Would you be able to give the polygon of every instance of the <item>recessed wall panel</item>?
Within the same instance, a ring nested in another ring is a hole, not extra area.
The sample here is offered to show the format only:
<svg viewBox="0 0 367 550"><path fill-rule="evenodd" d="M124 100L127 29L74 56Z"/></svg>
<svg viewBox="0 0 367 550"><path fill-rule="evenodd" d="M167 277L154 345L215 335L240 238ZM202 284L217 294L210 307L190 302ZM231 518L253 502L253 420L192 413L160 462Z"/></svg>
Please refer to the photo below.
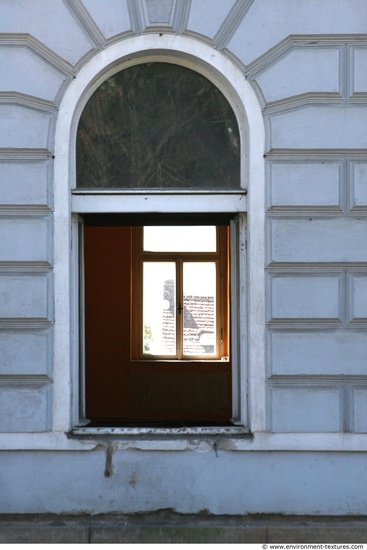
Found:
<svg viewBox="0 0 367 550"><path fill-rule="evenodd" d="M341 168L340 163L336 162L274 162L269 164L270 176L269 180L268 207L308 207L316 206L331 207L339 207L340 203L340 174Z"/></svg>
<svg viewBox="0 0 367 550"><path fill-rule="evenodd" d="M309 34L314 35L331 34L366 33L366 5L364 0L353 0L353 8L352 10L350 0L338 0L337 6L333 0L321 3L317 0L308 0L300 2L289 2L289 0L258 0L253 2L244 20L234 34L229 44L230 50L246 64L252 62L291 35ZM317 45L317 37L313 36L308 42L313 42L312 46Z"/></svg>
<svg viewBox="0 0 367 550"><path fill-rule="evenodd" d="M292 387L272 388L272 432L340 432L339 390L331 388Z"/></svg>
<svg viewBox="0 0 367 550"><path fill-rule="evenodd" d="M8 45L4 47L0 47L1 87L1 91L19 92L27 95L52 101L54 101L62 84L66 77L30 49L23 47L12 47Z"/></svg>
<svg viewBox="0 0 367 550"><path fill-rule="evenodd" d="M213 38L219 29L235 2L235 0L192 0L187 29L191 31ZM205 17L203 17L203 13L205 13Z"/></svg>
<svg viewBox="0 0 367 550"><path fill-rule="evenodd" d="M0 104L0 125L1 129L0 136L0 148L35 148L48 149L49 130L51 114L26 108L19 106Z"/></svg>
<svg viewBox="0 0 367 550"><path fill-rule="evenodd" d="M328 48L304 47L302 48L294 48L265 69L262 73L255 78L265 98L266 102L270 102L297 95L313 92L339 92L340 85L339 76L339 59L340 53L338 48ZM293 76L298 73L300 67L302 67L302 75L299 79Z"/></svg>
<svg viewBox="0 0 367 550"><path fill-rule="evenodd" d="M174 1L172 0L145 0L145 2L149 23L153 25L161 23L168 24L171 19Z"/></svg>
<svg viewBox="0 0 367 550"><path fill-rule="evenodd" d="M367 162L353 162L352 165L352 171L351 194L351 208L360 207L367 207Z"/></svg>
<svg viewBox="0 0 367 550"><path fill-rule="evenodd" d="M82 0L85 6L99 28L102 32L106 39L110 38L115 35L132 30L131 27L128 9L126 0L108 0L108 9L104 9L105 4L105 0Z"/></svg>
<svg viewBox="0 0 367 550"><path fill-rule="evenodd" d="M353 392L354 406L354 431L357 433L367 433L367 387L359 389L355 388Z"/></svg>
<svg viewBox="0 0 367 550"><path fill-rule="evenodd" d="M312 217L295 219L274 219L270 221L270 233L271 243L269 262L367 262L367 220L361 219L346 219L341 218L319 219Z"/></svg>
<svg viewBox="0 0 367 550"><path fill-rule="evenodd" d="M9 275L3 273L0 277L0 312L1 318L11 318L26 319L30 318L41 319L51 321L52 308L50 283L51 279L51 274L19 274Z"/></svg>
<svg viewBox="0 0 367 550"><path fill-rule="evenodd" d="M367 320L367 275L359 274L351 274L348 281L349 286L350 308L350 320L356 319L355 320L361 319ZM366 375L367 373L367 363L366 365Z"/></svg>
<svg viewBox="0 0 367 550"><path fill-rule="evenodd" d="M15 386L0 386L0 432L41 432L47 430L49 422L48 415L48 397L50 390L50 386L36 387L38 386L19 387Z"/></svg>
<svg viewBox="0 0 367 550"><path fill-rule="evenodd" d="M282 331L270 333L269 354L269 359L272 375L294 376L307 375L312 376L339 375L352 376L356 375L363 376L367 375L367 331L333 331L323 332L319 331L295 332Z"/></svg>
<svg viewBox="0 0 367 550"><path fill-rule="evenodd" d="M0 217L0 230L2 237L0 240L0 257L1 261L12 262L45 262L52 263L51 242L51 222L50 218L44 217L39 218L35 217L31 218L20 217Z"/></svg>
<svg viewBox="0 0 367 550"><path fill-rule="evenodd" d="M51 50L73 65L84 55L96 46L73 12L64 2L45 0L38 0L30 2L14 2L4 1L0 2L0 33L21 33L30 34Z"/></svg>
<svg viewBox="0 0 367 550"><path fill-rule="evenodd" d="M271 291L271 311L269 317L270 319L339 319L341 314L340 309L340 275L320 276L298 276L274 276L270 279Z"/></svg>
<svg viewBox="0 0 367 550"><path fill-rule="evenodd" d="M367 148L367 107L363 105L343 105L336 106L322 105L305 107L271 116L271 139L270 148L308 149L331 148Z"/></svg>
<svg viewBox="0 0 367 550"><path fill-rule="evenodd" d="M16 331L4 330L0 332L0 375L47 375L52 367L52 328L40 330L40 329Z"/></svg>
<svg viewBox="0 0 367 550"><path fill-rule="evenodd" d="M7 161L5 162L0 162L0 191L1 201L3 205L11 205L52 206L52 198L49 189L49 185L48 181L51 168L50 161L16 162Z"/></svg>
<svg viewBox="0 0 367 550"><path fill-rule="evenodd" d="M367 69L366 71L367 63L367 46L363 47L353 47L352 50L353 75L352 86L352 93L367 93Z"/></svg>

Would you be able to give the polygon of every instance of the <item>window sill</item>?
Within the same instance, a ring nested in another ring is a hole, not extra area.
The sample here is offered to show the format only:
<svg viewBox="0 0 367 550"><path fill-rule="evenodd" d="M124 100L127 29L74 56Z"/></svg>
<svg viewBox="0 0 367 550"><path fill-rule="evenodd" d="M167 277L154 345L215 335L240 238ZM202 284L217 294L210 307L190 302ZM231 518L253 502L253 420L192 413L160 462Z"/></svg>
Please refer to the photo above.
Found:
<svg viewBox="0 0 367 550"><path fill-rule="evenodd" d="M225 189L179 189L159 188L161 189L153 188L84 188L73 188L71 191L73 195L150 195L225 195L246 195L248 190L243 188Z"/></svg>
<svg viewBox="0 0 367 550"><path fill-rule="evenodd" d="M157 438L172 439L186 438L187 436L199 438L216 437L227 437L238 438L251 435L248 429L242 426L222 426L200 427L184 427L172 428L150 427L90 427L75 427L72 431L70 435L77 437L86 437L111 436L124 438L145 439Z"/></svg>

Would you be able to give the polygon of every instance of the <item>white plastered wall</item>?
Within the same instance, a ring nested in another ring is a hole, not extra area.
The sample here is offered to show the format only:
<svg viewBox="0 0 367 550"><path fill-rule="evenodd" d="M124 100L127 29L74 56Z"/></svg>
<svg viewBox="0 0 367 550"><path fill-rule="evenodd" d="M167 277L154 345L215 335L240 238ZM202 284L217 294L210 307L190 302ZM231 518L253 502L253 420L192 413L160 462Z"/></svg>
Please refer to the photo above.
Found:
<svg viewBox="0 0 367 550"><path fill-rule="evenodd" d="M1 281L5 299L14 305L3 312L1 341L5 359L1 380L4 391L3 407L12 409L10 430L23 433L21 437L3 434L5 448L12 439L15 445L46 445L70 426L71 395L75 394L75 339L73 320L75 293L71 252L69 188L74 182L74 141L77 119L88 97L109 72L151 56L162 56L202 72L222 89L236 112L243 136L242 184L248 188L249 234L249 382L252 432L270 431L254 440L260 448L346 448L363 448L366 428L363 418L367 395L364 367L366 343L365 280L366 197L365 156L366 81L364 75L367 48L365 7L363 0L340 1L335 11L328 2L301 1L289 11L288 0L200 1L161 0L148 4L143 0L111 0L108 11L101 11L98 0L55 0L51 11L46 0L37 0L27 12L21 2L4 1L1 5L0 59L5 69L0 114L8 131L2 133L0 184L4 199L1 222L7 238L3 240ZM303 296L295 307L276 307L287 295L287 284L299 286ZM318 424L322 414L308 422L307 409L321 407L328 402L333 412L326 424ZM266 153L266 238L263 231L264 207L263 148ZM36 422L19 406L25 394L29 408L37 408ZM265 312L262 264L267 266ZM319 301L313 309L305 297L312 296ZM264 348L265 319L268 324L266 354ZM357 434L352 440L347 433L354 430ZM37 302L26 297L40 295ZM24 351L16 344L22 339ZM208 14L208 6L218 7ZM266 379L268 395L263 394ZM57 119L56 148L54 140ZM16 240L18 247L8 245Z"/></svg>
<svg viewBox="0 0 367 550"><path fill-rule="evenodd" d="M100 10L106 0L1 0L0 5L1 120L0 175L1 206L0 291L3 306L0 319L0 407L1 417L0 458L7 475L1 488L3 512L138 511L171 507L185 513L207 508L213 513L366 514L365 455L367 448L367 322L366 253L367 177L366 108L367 14L365 0L152 0L108 0L109 10ZM112 440L114 476L104 479L105 449L94 442L66 438L64 431L70 427L75 377L74 291L70 220L74 166L73 149L77 120L88 96L100 80L133 57L156 55L189 65L215 81L231 103L250 145L241 180L248 189L249 245L249 362L251 439L225 439L218 444L218 458L210 440Z"/></svg>

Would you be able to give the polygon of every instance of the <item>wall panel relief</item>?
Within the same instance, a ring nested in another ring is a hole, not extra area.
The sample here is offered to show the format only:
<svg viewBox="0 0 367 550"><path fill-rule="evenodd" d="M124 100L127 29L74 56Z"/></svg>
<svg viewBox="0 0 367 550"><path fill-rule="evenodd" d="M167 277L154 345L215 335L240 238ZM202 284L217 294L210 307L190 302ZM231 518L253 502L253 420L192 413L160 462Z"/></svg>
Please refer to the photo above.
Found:
<svg viewBox="0 0 367 550"><path fill-rule="evenodd" d="M359 210L360 209L367 210L367 162L351 162L351 177L350 200L350 208Z"/></svg>
<svg viewBox="0 0 367 550"><path fill-rule="evenodd" d="M95 24L106 40L112 39L117 36L133 32L129 14L128 4L127 0L108 0L108 9L105 9L105 0L82 0L82 3L89 13Z"/></svg>
<svg viewBox="0 0 367 550"><path fill-rule="evenodd" d="M32 269L30 272L22 271L14 272L10 274L0 273L0 298L2 305L1 318L11 320L30 320L35 319L46 322L52 322L53 301L52 298L52 279L51 274L43 273L32 273Z"/></svg>
<svg viewBox="0 0 367 550"><path fill-rule="evenodd" d="M0 432L43 432L50 429L51 415L50 417L51 393L52 387L49 385L40 386L33 381L33 385L26 382L24 386L16 384L8 385L0 384L0 415L1 419L0 428Z"/></svg>
<svg viewBox="0 0 367 550"><path fill-rule="evenodd" d="M275 218L269 221L269 226L271 243L268 250L268 262L315 262L319 263L340 262L367 262L367 220L350 218L335 217L319 219L315 217L300 217L296 219L285 219Z"/></svg>
<svg viewBox="0 0 367 550"><path fill-rule="evenodd" d="M353 11L348 0L341 0L336 11L331 4L311 0L290 5L288 0L109 0L107 10L105 0L54 0L36 0L28 4L3 0L0 6L0 60L4 84L0 93L0 160L1 226L5 237L0 244L0 290L3 300L0 343L5 359L1 377L16 376L19 399L22 383L29 394L37 387L33 404L49 410L47 378L52 372L53 277L53 162L54 130L60 103L68 84L94 55L116 41L139 35L171 34L173 50L175 36L181 34L213 46L213 55L222 50L251 83L264 110L266 125L266 190L267 228L266 241L267 273L268 352L267 365L269 390L267 408L272 431L290 432L355 430L364 434L365 389L353 387L356 377L366 384L366 358L367 165L365 161L367 116L366 101L367 17L363 0L353 0ZM44 429L51 417L42 415L34 423L34 429ZM323 420L306 414L309 408L324 411ZM8 429L22 429L22 412ZM42 376L38 386L27 386L29 378ZM26 420L24 430L32 429L31 421Z"/></svg>
<svg viewBox="0 0 367 550"><path fill-rule="evenodd" d="M269 172L267 194L267 203L269 208L278 210L300 209L326 209L341 210L343 197L342 163L338 161L295 161L269 161L268 166Z"/></svg>
<svg viewBox="0 0 367 550"><path fill-rule="evenodd" d="M339 432L341 428L340 407L340 394L338 389L330 387L272 387L271 398L272 411L271 415L272 421L272 431L277 432Z"/></svg>
<svg viewBox="0 0 367 550"><path fill-rule="evenodd" d="M329 275L311 274L307 275L298 273L297 275L273 275L270 280L272 301L268 319L290 319L294 320L307 319L321 319L340 320L343 314L341 305L342 301L342 274L337 274Z"/></svg>

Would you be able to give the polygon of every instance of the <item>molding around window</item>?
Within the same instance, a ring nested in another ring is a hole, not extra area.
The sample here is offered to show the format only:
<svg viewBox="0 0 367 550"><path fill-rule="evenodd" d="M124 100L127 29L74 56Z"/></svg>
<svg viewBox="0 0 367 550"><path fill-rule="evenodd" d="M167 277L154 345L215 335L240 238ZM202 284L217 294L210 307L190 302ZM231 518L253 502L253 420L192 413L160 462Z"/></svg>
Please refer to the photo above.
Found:
<svg viewBox="0 0 367 550"><path fill-rule="evenodd" d="M265 192L264 179L264 154L265 134L262 112L254 91L239 68L227 57L210 46L191 38L157 33L124 39L107 47L85 63L67 89L61 102L55 133L54 198L55 212L54 217L55 297L70 296L70 300L55 300L54 363L54 396L53 427L54 431L68 432L73 422L73 401L71 387L76 388L78 354L75 343L75 329L77 325L77 313L73 305L77 300L75 275L70 276L75 258L74 241L71 234L71 201L70 192L75 186L75 147L76 131L80 115L88 99L102 82L113 74L134 64L150 61L165 61L183 65L199 72L213 82L227 98L237 117L241 138L241 181L242 193L230 195L232 205L245 204L245 195L248 189L247 206L235 207L235 212L247 210L248 226L248 260L247 283L249 288L248 307L247 361L250 374L249 384L250 428L252 432L265 430L265 339L264 250L265 242L264 219ZM148 196L138 194L133 199L152 203L146 211L157 211L153 199L159 202L163 197L159 194ZM118 202L118 212L124 212L126 207L126 195L111 194L104 199ZM187 206L188 213L199 196L189 193L175 198L191 201L191 206ZM216 211L221 210L227 197L216 193ZM72 199L73 209L78 210L74 201L96 198L74 193ZM201 200L205 201L210 198L204 193Z"/></svg>

